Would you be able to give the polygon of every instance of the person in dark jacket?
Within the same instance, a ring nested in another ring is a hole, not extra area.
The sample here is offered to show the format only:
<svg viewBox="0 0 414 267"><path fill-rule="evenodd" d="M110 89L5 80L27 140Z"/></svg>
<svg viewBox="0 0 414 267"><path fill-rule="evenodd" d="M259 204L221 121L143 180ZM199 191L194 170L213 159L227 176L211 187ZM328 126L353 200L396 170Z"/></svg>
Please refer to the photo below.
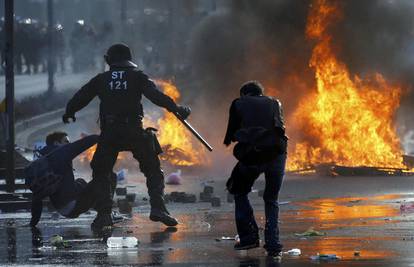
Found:
<svg viewBox="0 0 414 267"><path fill-rule="evenodd" d="M72 160L77 156L98 142L99 136L95 135L87 136L70 144L67 133L61 132L55 132L50 134L46 138L46 146L40 152L41 156L48 156L49 165L54 173L63 177L62 181L54 194L49 196L51 203L61 215L70 218L74 218L94 207L97 197L99 193L99 189L93 181L89 183L82 179L75 179L73 171ZM42 200L33 196L31 212L32 217L30 223L31 226L36 226L40 219L43 206ZM116 184L116 177L112 176L112 182Z"/></svg>
<svg viewBox="0 0 414 267"><path fill-rule="evenodd" d="M278 216L279 211L278 204L278 195L281 187L285 169L287 142L281 104L279 100L263 95L263 86L254 80L243 85L240 90L240 98L235 99L231 105L227 130L224 141L224 145L228 146L233 142L237 142L234 151L234 155L239 161L234 168L230 178L227 183L227 187L230 193L234 194L235 202L235 215L237 231L240 239L234 246L236 250L241 250L254 248L260 245L258 228L253 211L248 199L248 194L259 175L264 173L266 182L264 195L266 223L265 228L265 243L264 247L270 256L281 257L282 245L279 239Z"/></svg>
<svg viewBox="0 0 414 267"><path fill-rule="evenodd" d="M177 220L170 215L164 204L164 177L158 156L162 151L153 131L149 129L143 129L142 120L144 115L141 100L143 95L155 104L179 115L184 119L190 115L190 108L179 106L168 96L157 90L156 85L142 71L138 70L137 65L133 63L129 47L123 44L115 44L108 49L105 59L110 68L110 70L97 75L81 88L66 105L66 112L62 119L67 124L70 119L75 120L75 113L85 107L93 99L97 96L100 100L100 124L101 132L96 151L91 164L93 171L93 179L100 185L102 194L97 204L98 215L90 227L96 230L112 224L110 215L112 203L110 182L108 181L119 152L124 151L131 151L135 159L139 162L141 170L147 178L147 185L151 208L150 217L151 221L159 221L169 226L177 225Z"/></svg>

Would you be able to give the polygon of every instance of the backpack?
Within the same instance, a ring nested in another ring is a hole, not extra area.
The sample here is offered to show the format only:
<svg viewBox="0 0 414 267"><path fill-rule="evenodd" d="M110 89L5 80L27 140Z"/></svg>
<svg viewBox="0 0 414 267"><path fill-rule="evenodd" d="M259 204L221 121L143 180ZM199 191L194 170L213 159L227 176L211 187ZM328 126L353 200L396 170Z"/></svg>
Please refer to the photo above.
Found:
<svg viewBox="0 0 414 267"><path fill-rule="evenodd" d="M274 159L277 155L281 153L285 153L287 146L287 138L283 136L276 130L268 130L264 128L260 127L250 127L252 128L242 129L238 130L235 135L235 139L239 142L235 146L233 150L233 154L238 160L246 165L255 165L265 163L270 161Z"/></svg>
<svg viewBox="0 0 414 267"><path fill-rule="evenodd" d="M40 200L55 193L59 187L63 179L63 176L54 173L49 163L48 155L45 155L36 160L32 162L24 169L25 179L25 184L29 187L33 194L33 200Z"/></svg>

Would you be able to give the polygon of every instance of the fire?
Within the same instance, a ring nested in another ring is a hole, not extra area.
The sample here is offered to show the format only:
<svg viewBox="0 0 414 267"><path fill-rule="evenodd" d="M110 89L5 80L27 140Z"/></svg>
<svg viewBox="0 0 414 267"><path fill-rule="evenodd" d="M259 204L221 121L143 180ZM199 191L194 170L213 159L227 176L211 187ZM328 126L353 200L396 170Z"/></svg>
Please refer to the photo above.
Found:
<svg viewBox="0 0 414 267"><path fill-rule="evenodd" d="M97 145L94 145L80 155L79 156L79 161L82 163L89 163L91 161L96 150Z"/></svg>
<svg viewBox="0 0 414 267"><path fill-rule="evenodd" d="M172 165L182 166L205 165L208 161L204 148L197 143L192 142L193 138L191 134L173 114L166 111L163 116L157 121L159 132L158 139L163 148L164 152L161 156L162 159L169 161ZM176 102L180 99L180 94L178 88L170 82L160 80L156 80L156 84L162 89L164 93L172 98Z"/></svg>
<svg viewBox="0 0 414 267"><path fill-rule="evenodd" d="M209 163L209 161L203 147L197 143L195 145L192 141L192 136L172 113L165 112L160 119L156 120L148 117L144 117L143 123L146 127L150 126L159 129L158 140L162 147L164 152L161 156L161 159L166 161L175 166L190 166L205 165ZM177 87L170 82L160 80L156 80L156 84L160 87L165 94L171 97L174 101L178 101L180 97L180 93ZM80 155L79 161L83 163L91 161L96 150L96 145L95 145ZM127 158L123 153L119 153L118 160Z"/></svg>
<svg viewBox="0 0 414 267"><path fill-rule="evenodd" d="M290 120L300 127L300 131L304 132L306 138L297 142L290 152L288 169L300 169L322 163L332 163L349 166L374 166L404 168L402 161L400 144L392 121L399 104L401 93L401 88L390 84L379 74L372 75L369 79L363 80L359 77L351 77L347 68L334 54L329 27L342 17L339 1L321 0L314 1L309 14L306 31L307 37L316 40L309 66L315 70L316 92L305 97L300 103Z"/></svg>

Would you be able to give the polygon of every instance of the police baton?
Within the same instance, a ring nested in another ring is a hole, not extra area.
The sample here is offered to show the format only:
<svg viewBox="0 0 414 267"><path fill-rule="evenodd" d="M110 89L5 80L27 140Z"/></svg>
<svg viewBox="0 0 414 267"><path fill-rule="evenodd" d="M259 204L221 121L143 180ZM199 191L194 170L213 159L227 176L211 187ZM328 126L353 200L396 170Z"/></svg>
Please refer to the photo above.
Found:
<svg viewBox="0 0 414 267"><path fill-rule="evenodd" d="M173 114L177 117L177 119L181 121L184 125L199 141L211 152L213 149L209 143L191 126L188 122L181 117L178 113L174 112Z"/></svg>

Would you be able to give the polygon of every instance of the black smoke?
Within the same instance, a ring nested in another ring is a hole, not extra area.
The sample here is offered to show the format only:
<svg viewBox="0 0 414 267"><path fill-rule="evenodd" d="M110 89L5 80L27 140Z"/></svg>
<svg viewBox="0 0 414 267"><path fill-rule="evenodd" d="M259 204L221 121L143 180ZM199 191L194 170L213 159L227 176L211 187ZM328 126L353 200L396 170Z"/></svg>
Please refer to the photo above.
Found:
<svg viewBox="0 0 414 267"><path fill-rule="evenodd" d="M212 102L214 106L211 112L215 118L221 118L216 127L225 127L227 108L233 98L237 97L240 85L250 79L261 81L271 94L281 99L288 115L294 110L299 101L315 88L314 72L309 67L309 61L314 43L305 36L307 16L313 1L303 0L265 0L255 1L233 0L229 5L228 9L220 10L208 17L197 27L192 36L192 50L190 54L193 68L192 79L198 82L195 92L199 97L201 105L209 108ZM406 114L412 114L414 98L411 88L414 84L414 76L412 72L414 65L414 0L351 0L343 1L339 0L343 8L343 18L332 28L333 44L338 52L338 58L347 65L352 74L362 77L380 72L389 82L402 85L405 93L399 114L399 122L407 129L414 128L414 119Z"/></svg>

